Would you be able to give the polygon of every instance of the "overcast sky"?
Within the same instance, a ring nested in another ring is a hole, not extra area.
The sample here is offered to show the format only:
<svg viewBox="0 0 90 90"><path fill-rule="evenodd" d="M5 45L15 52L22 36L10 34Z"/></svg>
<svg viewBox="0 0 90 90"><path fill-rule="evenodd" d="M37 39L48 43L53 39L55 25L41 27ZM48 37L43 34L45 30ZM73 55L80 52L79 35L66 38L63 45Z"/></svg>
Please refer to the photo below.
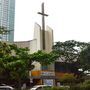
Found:
<svg viewBox="0 0 90 90"><path fill-rule="evenodd" d="M48 25L53 29L54 33L54 42L59 41L74 40L88 42L90 41L90 0L16 0L15 24L15 41L24 41L31 40L33 39L34 27L34 23L36 22L41 25L41 16L36 13L40 11L41 11L41 3L44 2L45 2L45 14L46 12L49 16L45 18L46 22L46 25Z"/></svg>

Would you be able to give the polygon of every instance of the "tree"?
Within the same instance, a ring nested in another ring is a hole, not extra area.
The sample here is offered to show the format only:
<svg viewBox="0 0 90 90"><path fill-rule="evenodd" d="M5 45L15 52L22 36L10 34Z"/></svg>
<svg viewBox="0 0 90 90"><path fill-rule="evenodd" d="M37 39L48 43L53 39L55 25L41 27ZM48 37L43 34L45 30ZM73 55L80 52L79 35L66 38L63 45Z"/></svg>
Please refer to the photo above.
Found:
<svg viewBox="0 0 90 90"><path fill-rule="evenodd" d="M56 62L54 61L58 58L58 54L57 54L53 52L47 53L43 51L39 51L34 53L31 55L31 60L38 62L40 62L41 66L46 66L54 62Z"/></svg>
<svg viewBox="0 0 90 90"><path fill-rule="evenodd" d="M11 81L14 80L15 83L15 81L18 83L16 83L18 86L20 88L23 81L23 79L25 79L29 77L29 71L33 69L34 67L32 64L33 61L35 61L39 62L43 65L47 65L52 63L57 57L57 55L53 53L48 53L50 54L44 53L46 52L39 51L33 54L29 54L28 51L29 53L29 49L27 48L20 48L18 47L14 44L9 44L2 42L0 42L0 74L1 80L3 76L3 81L9 82L7 84Z"/></svg>
<svg viewBox="0 0 90 90"><path fill-rule="evenodd" d="M19 87L21 87L21 82L22 84L23 79L28 78L28 74L30 74L27 72L33 68L31 64L32 62L30 58L30 54L28 53L29 49L27 48L19 48L14 44L7 44L3 42L0 42L0 76L2 80L2 76L5 82L5 80L7 81L14 80L18 82Z"/></svg>
<svg viewBox="0 0 90 90"><path fill-rule="evenodd" d="M56 43L53 47L53 51L57 52L59 55L59 56L62 60L63 61L71 63L76 61L77 60L79 56L81 51L85 48L86 48L86 47L88 44L89 43L79 42L72 40L68 40L70 41L60 42L56 42Z"/></svg>
<svg viewBox="0 0 90 90"><path fill-rule="evenodd" d="M80 54L79 60L80 66L81 69L82 67L83 72L87 70L90 70L90 45L89 45L83 50L82 51Z"/></svg>
<svg viewBox="0 0 90 90"><path fill-rule="evenodd" d="M60 42L56 42L56 43L53 47L53 51L59 54L59 60L60 58L62 64L62 61L65 65L65 67L68 71L68 69L71 70L71 73L75 73L74 74L79 76L77 77L82 77L83 74L84 73L78 70L82 67L80 66L83 66L82 62L81 64L82 60L80 60L80 55L82 54L79 54L89 46L89 43L75 41L73 40L68 40L70 41ZM69 67L67 63L71 64L71 66ZM72 66L73 64L73 67L70 67Z"/></svg>
<svg viewBox="0 0 90 90"><path fill-rule="evenodd" d="M4 43L0 42L0 77L1 79L3 77L2 73L3 75L3 71L4 73L6 69L5 70L5 66L7 61L5 63L5 58L9 57L11 55L10 48L6 43Z"/></svg>

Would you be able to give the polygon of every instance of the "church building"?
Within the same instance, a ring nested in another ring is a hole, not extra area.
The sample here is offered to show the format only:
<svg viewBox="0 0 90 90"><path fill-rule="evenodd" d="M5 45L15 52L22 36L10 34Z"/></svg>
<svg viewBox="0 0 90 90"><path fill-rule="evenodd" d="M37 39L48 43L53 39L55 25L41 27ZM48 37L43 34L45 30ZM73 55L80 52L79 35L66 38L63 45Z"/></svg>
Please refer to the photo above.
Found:
<svg viewBox="0 0 90 90"><path fill-rule="evenodd" d="M37 13L42 15L42 28L39 24L35 23L34 28L34 35L33 40L28 41L14 42L18 47L22 47L23 48L28 47L30 50L30 54L37 52L38 50L42 50L46 52L47 53L51 52L52 51L52 47L54 43L53 36L53 30L48 26L47 25L45 29L45 22L44 17L47 16L48 16L48 15L44 13L44 3L42 3L42 12L39 12ZM47 66L49 68L46 70L47 69L43 70L42 71L42 67L40 63L38 62L33 62L33 65L36 67L31 71L29 72L30 78L30 83L33 85L43 84L50 85L55 85L59 82L58 81L60 78L65 72L64 73L60 70L62 70L62 67L60 68L59 69L60 65L64 66L58 62L62 62L60 60L56 62L52 64Z"/></svg>
<svg viewBox="0 0 90 90"><path fill-rule="evenodd" d="M31 54L38 51L39 50L44 50L44 51L48 53L52 51L53 41L53 30L48 26L46 26L45 35L45 46L44 47L46 48L43 49L43 42L42 38L43 38L41 27L39 24L35 23L34 30L34 35L33 40L28 41L24 41L14 42L18 47L22 47L23 48L28 47L30 50L30 54ZM35 67L30 73L30 75L31 79L30 77L31 83L34 83L35 85L38 84L42 84L42 80L43 80L43 84L46 84L51 83L53 86L54 82L52 78L55 76L54 70L54 66L52 65L50 65L48 66L49 70L47 71L43 71L42 72L40 63L36 62L34 62L32 63L36 66ZM46 78L50 78L51 79L46 79Z"/></svg>

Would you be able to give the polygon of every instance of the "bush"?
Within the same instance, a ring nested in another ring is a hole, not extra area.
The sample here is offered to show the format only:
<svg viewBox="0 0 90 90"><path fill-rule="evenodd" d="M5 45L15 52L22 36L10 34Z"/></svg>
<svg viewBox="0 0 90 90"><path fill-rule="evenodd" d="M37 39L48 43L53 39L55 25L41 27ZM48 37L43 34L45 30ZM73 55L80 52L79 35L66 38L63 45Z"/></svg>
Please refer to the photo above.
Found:
<svg viewBox="0 0 90 90"><path fill-rule="evenodd" d="M78 85L74 85L76 86L72 86L71 85L70 90L80 90L80 86Z"/></svg>
<svg viewBox="0 0 90 90"><path fill-rule="evenodd" d="M68 87L54 87L52 88L48 90L69 90Z"/></svg>
<svg viewBox="0 0 90 90"><path fill-rule="evenodd" d="M81 85L81 90L90 90L90 84L85 84L87 85Z"/></svg>
<svg viewBox="0 0 90 90"><path fill-rule="evenodd" d="M90 80L86 80L83 84L90 84Z"/></svg>
<svg viewBox="0 0 90 90"><path fill-rule="evenodd" d="M70 90L90 90L90 84L81 84L83 85L78 85L70 87Z"/></svg>
<svg viewBox="0 0 90 90"><path fill-rule="evenodd" d="M66 85L71 85L75 83L76 81L76 76L75 78L74 74L71 74L67 73L65 74L61 77L60 82Z"/></svg>

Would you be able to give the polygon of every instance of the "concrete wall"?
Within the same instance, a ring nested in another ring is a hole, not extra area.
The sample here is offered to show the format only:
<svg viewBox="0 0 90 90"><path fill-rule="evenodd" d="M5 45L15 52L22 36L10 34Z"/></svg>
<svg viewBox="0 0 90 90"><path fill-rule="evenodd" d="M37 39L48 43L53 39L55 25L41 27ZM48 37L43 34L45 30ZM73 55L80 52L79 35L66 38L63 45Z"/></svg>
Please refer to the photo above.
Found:
<svg viewBox="0 0 90 90"><path fill-rule="evenodd" d="M53 30L48 26L46 27L45 36L45 46L46 50L44 50L48 53L52 51L53 41Z"/></svg>
<svg viewBox="0 0 90 90"><path fill-rule="evenodd" d="M35 39L33 40L31 40L30 43L30 52L31 54L37 52L38 51L37 48L37 40Z"/></svg>
<svg viewBox="0 0 90 90"><path fill-rule="evenodd" d="M34 37L33 38L37 40L37 45L36 43L37 49L38 50L42 50L42 35L41 28L39 24L35 23L34 28Z"/></svg>

